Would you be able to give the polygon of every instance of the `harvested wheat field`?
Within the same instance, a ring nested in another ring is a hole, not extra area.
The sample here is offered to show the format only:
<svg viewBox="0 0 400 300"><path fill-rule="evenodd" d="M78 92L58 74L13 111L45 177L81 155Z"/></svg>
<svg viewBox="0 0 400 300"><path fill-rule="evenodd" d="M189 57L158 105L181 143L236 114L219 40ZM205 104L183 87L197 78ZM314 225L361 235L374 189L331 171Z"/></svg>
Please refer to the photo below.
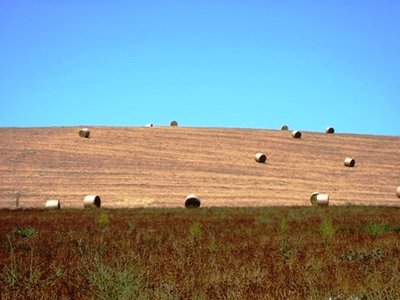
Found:
<svg viewBox="0 0 400 300"><path fill-rule="evenodd" d="M80 127L28 128L0 128L0 208L14 208L18 198L18 207L43 207L47 199L59 199L62 207L83 207L83 198L90 194L100 195L102 207L114 208L125 207L183 207L186 195L193 193L201 197L201 206L233 206L310 205L310 195L316 191L329 194L330 205L354 204L359 205L387 205L400 206L400 201L395 192L400 183L400 137L317 133L302 131L301 139L294 139L289 131L244 129L167 127L90 127L90 138L79 137ZM265 164L256 163L253 156L258 152L264 152L268 158ZM347 157L355 158L356 163L353 168L344 167L343 161Z"/></svg>

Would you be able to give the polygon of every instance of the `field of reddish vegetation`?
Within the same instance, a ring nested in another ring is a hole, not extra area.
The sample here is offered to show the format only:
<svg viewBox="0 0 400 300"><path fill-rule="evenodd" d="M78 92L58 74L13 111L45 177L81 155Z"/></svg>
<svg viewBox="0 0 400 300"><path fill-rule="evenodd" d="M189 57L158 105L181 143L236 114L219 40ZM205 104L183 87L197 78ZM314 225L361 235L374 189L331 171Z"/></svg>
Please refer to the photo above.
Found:
<svg viewBox="0 0 400 300"><path fill-rule="evenodd" d="M400 299L400 229L399 208L387 207L341 207L310 207L159 209L109 209L19 210L0 210L0 299Z"/></svg>

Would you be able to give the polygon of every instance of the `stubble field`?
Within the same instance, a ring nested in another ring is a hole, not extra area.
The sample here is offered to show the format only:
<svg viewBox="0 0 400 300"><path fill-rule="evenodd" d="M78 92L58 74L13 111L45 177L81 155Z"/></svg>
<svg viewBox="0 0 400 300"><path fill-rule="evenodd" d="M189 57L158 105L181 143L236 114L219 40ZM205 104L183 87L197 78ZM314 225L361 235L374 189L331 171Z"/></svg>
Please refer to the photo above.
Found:
<svg viewBox="0 0 400 300"><path fill-rule="evenodd" d="M242 129L165 127L142 128L138 127L92 127L90 139L79 138L78 127L52 128L0 128L0 207L9 208L15 207L16 195L19 195L19 207L42 207L47 199L54 198L60 200L62 207L82 207L82 200L85 195L94 194L101 196L102 204L109 208L136 207L182 207L186 196L192 192L202 199L202 206L232 206L309 205L310 195L316 191L329 193L332 205L354 204L367 205L400 205L395 192L400 183L400 137L316 133L304 132L301 139L293 139L289 131ZM255 152L264 152L267 156L267 164L257 164L254 159ZM346 157L352 157L357 161L354 168L344 167L343 162Z"/></svg>

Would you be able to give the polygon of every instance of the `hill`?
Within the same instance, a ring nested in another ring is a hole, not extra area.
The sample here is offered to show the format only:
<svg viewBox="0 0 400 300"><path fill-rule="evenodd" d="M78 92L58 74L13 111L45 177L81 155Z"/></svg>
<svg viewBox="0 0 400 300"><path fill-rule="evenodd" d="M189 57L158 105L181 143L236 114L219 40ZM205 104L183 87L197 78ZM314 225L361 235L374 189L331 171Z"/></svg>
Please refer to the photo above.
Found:
<svg viewBox="0 0 400 300"><path fill-rule="evenodd" d="M185 197L192 192L201 198L202 206L258 206L281 205L310 205L309 199L312 192L317 191L329 193L331 205L355 204L368 205L400 205L400 199L396 197L396 189L400 184L400 137L303 132L302 139L293 139L289 131L244 129L171 127L91 127L91 138L82 138L78 136L79 127L56 127L52 128L0 128L0 207L15 207L16 193L20 194L20 207L40 207L49 198L59 199L63 207L82 207L82 198L88 194L100 194L104 207L168 207L183 206ZM267 164L256 163L254 159L255 152L264 152L267 156ZM346 157L352 157L357 161L354 168L345 167L343 162Z"/></svg>

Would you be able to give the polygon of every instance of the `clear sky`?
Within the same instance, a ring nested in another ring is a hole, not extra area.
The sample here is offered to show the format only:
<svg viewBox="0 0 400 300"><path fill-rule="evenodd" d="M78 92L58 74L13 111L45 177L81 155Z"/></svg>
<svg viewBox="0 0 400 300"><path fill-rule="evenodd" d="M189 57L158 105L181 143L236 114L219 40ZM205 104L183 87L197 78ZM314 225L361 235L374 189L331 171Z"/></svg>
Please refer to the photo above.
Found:
<svg viewBox="0 0 400 300"><path fill-rule="evenodd" d="M320 131L331 125L337 132L400 135L400 1L380 0L283 1L255 0L148 0L144 1L68 0L0 0L0 126L58 126L81 125L139 126L149 123L168 126L171 120L176 120L183 126L261 128L276 129L285 123L292 129Z"/></svg>

